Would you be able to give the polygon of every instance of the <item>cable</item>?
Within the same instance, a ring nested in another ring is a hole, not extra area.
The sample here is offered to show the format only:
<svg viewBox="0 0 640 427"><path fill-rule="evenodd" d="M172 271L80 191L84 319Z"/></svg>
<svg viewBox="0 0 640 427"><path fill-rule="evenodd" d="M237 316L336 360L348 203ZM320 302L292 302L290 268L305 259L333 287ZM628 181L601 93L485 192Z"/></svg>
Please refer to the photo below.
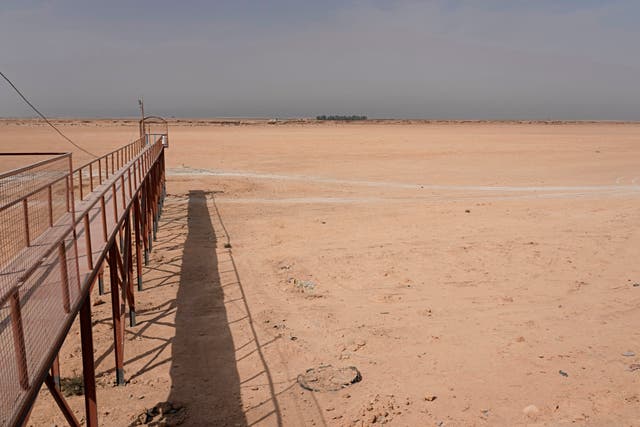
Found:
<svg viewBox="0 0 640 427"><path fill-rule="evenodd" d="M61 136L67 141L75 147L84 152L96 158L99 156L87 150L80 146L69 138L52 123L28 100L14 84L5 74L0 71L0 75L7 81L16 92L36 113Z"/></svg>

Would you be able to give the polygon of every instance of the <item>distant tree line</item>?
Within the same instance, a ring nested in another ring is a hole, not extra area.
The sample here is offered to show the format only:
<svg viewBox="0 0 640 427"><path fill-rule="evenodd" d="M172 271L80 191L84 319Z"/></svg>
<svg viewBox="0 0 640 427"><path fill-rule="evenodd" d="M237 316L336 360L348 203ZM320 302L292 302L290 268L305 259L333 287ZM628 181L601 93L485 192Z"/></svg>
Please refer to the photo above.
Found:
<svg viewBox="0 0 640 427"><path fill-rule="evenodd" d="M317 120L334 121L350 121L367 120L367 116L353 115L320 115L315 117Z"/></svg>

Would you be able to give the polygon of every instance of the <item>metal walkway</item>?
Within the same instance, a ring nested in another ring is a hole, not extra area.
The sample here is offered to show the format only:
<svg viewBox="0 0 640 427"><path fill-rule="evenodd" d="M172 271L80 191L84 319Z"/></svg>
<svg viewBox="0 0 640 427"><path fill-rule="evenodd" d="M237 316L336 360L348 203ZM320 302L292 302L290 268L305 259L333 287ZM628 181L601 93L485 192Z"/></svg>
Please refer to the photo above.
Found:
<svg viewBox="0 0 640 427"><path fill-rule="evenodd" d="M70 425L80 425L60 392L58 353L75 318L79 314L81 331L86 420L89 426L97 425L97 413L90 294L95 282L103 294L103 270L108 267L110 279L117 384L124 384L123 358L125 311L128 306L130 324L135 325L135 289L142 290L142 265L151 249L165 192L164 146L160 137L154 143L144 134L140 139L73 171L70 153L27 153L49 158L0 175L0 372L0 426L24 424L42 383L46 384Z"/></svg>

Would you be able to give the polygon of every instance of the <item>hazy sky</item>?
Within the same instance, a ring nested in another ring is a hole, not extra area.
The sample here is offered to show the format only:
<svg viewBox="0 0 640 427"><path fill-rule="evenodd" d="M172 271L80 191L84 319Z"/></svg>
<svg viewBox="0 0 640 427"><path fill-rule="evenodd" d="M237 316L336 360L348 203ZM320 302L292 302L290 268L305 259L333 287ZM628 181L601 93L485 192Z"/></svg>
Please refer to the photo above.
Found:
<svg viewBox="0 0 640 427"><path fill-rule="evenodd" d="M371 117L461 118L614 119L640 120L640 0L497 0L369 1L235 0L231 1L125 0L96 1L80 0L2 0L0 7L0 68L49 116L136 116L138 96L143 95L149 112L172 116L210 117L215 116L276 117L314 116L320 114L365 114ZM32 115L6 84L0 81L0 116Z"/></svg>

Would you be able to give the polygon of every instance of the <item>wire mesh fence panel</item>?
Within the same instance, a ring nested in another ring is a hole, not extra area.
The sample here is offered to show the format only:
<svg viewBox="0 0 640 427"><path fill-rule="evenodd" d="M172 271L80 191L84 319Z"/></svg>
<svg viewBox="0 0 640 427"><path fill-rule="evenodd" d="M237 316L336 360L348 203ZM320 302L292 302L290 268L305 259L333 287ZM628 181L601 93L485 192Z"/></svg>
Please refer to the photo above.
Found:
<svg viewBox="0 0 640 427"><path fill-rule="evenodd" d="M73 234L74 220L68 200L68 186L70 171L70 154L53 156L53 158L0 175L0 373L0 425L8 425L28 394L41 385L36 380L48 367L58 335L62 333L61 327L72 315L72 308L80 298L76 250Z"/></svg>
<svg viewBox="0 0 640 427"><path fill-rule="evenodd" d="M61 154L34 164L0 174L0 207L4 206L8 203L17 201L35 191L68 175L69 159L69 155ZM15 157L18 154L12 154L11 157Z"/></svg>
<svg viewBox="0 0 640 427"><path fill-rule="evenodd" d="M69 173L69 155L61 155L47 161L23 168L14 172L9 172L0 176L0 267L2 271L0 278L0 291L4 290L7 285L7 274L11 273L14 280L17 273L26 272L28 267L35 260L25 256L19 257L26 250L32 248L43 250L41 239L42 234L63 218L68 212L66 200L66 184ZM54 195L63 195L62 200L53 201ZM37 256L37 252L29 251L32 256ZM48 199L51 190L51 200ZM11 265L11 271L6 270Z"/></svg>
<svg viewBox="0 0 640 427"><path fill-rule="evenodd" d="M71 308L77 303L80 296L79 284L75 262L76 256L72 233L68 235L38 268L36 272L20 288L22 317L25 337L26 358L28 363L29 371L36 373L48 368L44 365L47 361L47 356L51 356L51 351L55 346L61 327L71 314Z"/></svg>
<svg viewBox="0 0 640 427"><path fill-rule="evenodd" d="M18 253L27 246L26 229L24 225L24 208L21 202L18 204L14 204L4 209L0 214L0 267L8 264L11 260L15 259ZM4 281L0 278L0 289L2 289L2 285Z"/></svg>

